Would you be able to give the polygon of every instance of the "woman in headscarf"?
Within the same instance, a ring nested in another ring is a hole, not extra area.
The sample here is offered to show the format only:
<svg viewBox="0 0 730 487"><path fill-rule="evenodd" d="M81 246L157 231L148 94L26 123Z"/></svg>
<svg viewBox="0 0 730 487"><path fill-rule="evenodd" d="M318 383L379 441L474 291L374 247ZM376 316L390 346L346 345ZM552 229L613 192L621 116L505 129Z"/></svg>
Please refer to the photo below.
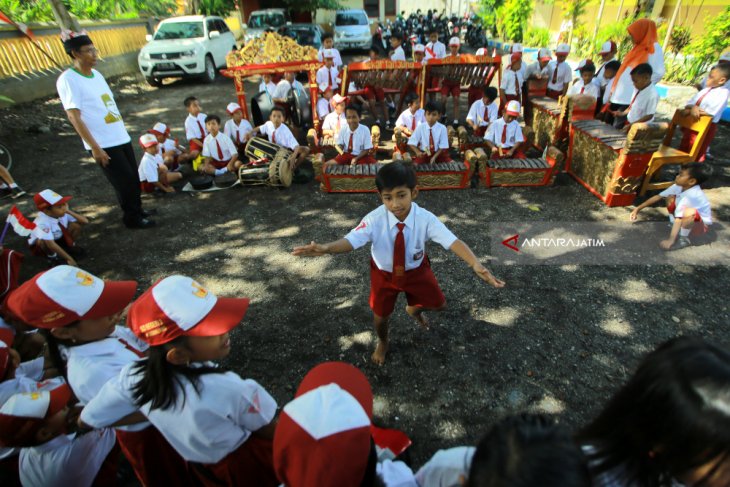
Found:
<svg viewBox="0 0 730 487"><path fill-rule="evenodd" d="M663 51L657 40L657 29L654 21L647 19L638 19L630 25L627 29L634 46L624 59L611 87L610 104L609 110L613 112L626 110L631 103L634 87L631 78L631 72L633 68L642 63L647 63L651 65L653 72L651 80L654 85L662 79L665 72ZM615 125L624 126L624 120L616 120Z"/></svg>

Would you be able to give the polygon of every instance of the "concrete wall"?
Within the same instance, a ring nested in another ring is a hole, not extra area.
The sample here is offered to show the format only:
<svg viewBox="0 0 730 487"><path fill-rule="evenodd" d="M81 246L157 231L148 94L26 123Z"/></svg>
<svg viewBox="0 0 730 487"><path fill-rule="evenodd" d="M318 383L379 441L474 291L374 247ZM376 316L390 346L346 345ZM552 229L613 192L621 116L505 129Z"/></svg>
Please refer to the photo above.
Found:
<svg viewBox="0 0 730 487"><path fill-rule="evenodd" d="M56 87L56 81L61 72L57 71L39 73L28 77L8 78L0 79L0 93L19 103L27 102L57 94ZM139 72L137 61L137 51L126 54L107 58L99 62L95 68L107 78L126 74ZM0 101L0 107L4 106Z"/></svg>

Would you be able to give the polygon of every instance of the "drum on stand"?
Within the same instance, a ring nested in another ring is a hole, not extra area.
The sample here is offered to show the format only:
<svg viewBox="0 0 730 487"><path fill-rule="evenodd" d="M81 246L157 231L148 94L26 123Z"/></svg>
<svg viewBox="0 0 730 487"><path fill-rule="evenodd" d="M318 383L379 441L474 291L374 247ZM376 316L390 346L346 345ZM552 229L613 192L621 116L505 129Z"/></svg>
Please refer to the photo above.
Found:
<svg viewBox="0 0 730 487"><path fill-rule="evenodd" d="M263 159L267 159L268 161L272 161L281 147L278 145L271 142L266 139L258 137L253 137L246 144L244 152L245 156L254 161Z"/></svg>
<svg viewBox="0 0 730 487"><path fill-rule="evenodd" d="M268 92L269 91L262 91L253 97L251 101L251 113L255 127L262 125L269 120L271 111L275 105L272 98Z"/></svg>
<svg viewBox="0 0 730 487"><path fill-rule="evenodd" d="M313 126L313 121L310 100L306 93L298 90L292 90L289 100L291 108L293 125L297 127L301 127L305 129Z"/></svg>

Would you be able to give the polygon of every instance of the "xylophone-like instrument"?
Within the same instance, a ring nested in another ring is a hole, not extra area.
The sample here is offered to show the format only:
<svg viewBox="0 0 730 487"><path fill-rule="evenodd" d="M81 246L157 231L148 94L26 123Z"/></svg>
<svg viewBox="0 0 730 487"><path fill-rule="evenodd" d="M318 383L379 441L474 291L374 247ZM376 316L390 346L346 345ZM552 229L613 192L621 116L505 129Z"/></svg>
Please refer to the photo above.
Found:
<svg viewBox="0 0 730 487"><path fill-rule="evenodd" d="M555 176L564 163L564 155L557 147L550 146L544 158L512 159L488 159L484 156L479 158L479 171L480 179L486 187L505 186L542 186L551 185L554 181Z"/></svg>
<svg viewBox="0 0 730 487"><path fill-rule="evenodd" d="M370 87L383 90L385 93L400 94L398 102L398 114L402 110L404 98L409 89L417 90L420 84L422 67L420 63L384 60L375 60L377 61L352 63L343 68L342 75L342 95L347 96L350 82L354 82L360 88ZM348 94L363 94L364 90Z"/></svg>
<svg viewBox="0 0 730 487"><path fill-rule="evenodd" d="M364 164L352 166L344 165L327 166L322 173L322 182L321 187L323 191L337 193L362 192L376 192L375 177L382 164ZM450 162L452 163L418 164L413 166L417 176L419 189L423 190L442 189L462 189L468 187L470 183L470 164L466 162Z"/></svg>

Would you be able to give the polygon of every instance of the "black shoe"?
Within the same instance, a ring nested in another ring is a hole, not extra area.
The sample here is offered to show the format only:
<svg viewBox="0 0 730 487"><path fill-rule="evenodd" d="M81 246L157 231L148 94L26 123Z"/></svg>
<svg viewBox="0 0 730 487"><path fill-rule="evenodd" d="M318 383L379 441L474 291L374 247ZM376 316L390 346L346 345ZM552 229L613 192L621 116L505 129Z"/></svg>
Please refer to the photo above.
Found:
<svg viewBox="0 0 730 487"><path fill-rule="evenodd" d="M13 195L11 188L7 187L3 188L0 188L0 199L3 199L9 197Z"/></svg>
<svg viewBox="0 0 730 487"><path fill-rule="evenodd" d="M11 194L12 199L16 199L22 196L26 195L26 193L23 189L18 186L17 186L13 188L10 188Z"/></svg>
<svg viewBox="0 0 730 487"><path fill-rule="evenodd" d="M134 222L126 223L125 224L126 227L132 229L147 229L156 226L156 222L152 220L146 218L142 218Z"/></svg>
<svg viewBox="0 0 730 487"><path fill-rule="evenodd" d="M142 210L142 214L143 218L148 218L148 217L157 215L158 213L157 209L152 208L147 210Z"/></svg>

